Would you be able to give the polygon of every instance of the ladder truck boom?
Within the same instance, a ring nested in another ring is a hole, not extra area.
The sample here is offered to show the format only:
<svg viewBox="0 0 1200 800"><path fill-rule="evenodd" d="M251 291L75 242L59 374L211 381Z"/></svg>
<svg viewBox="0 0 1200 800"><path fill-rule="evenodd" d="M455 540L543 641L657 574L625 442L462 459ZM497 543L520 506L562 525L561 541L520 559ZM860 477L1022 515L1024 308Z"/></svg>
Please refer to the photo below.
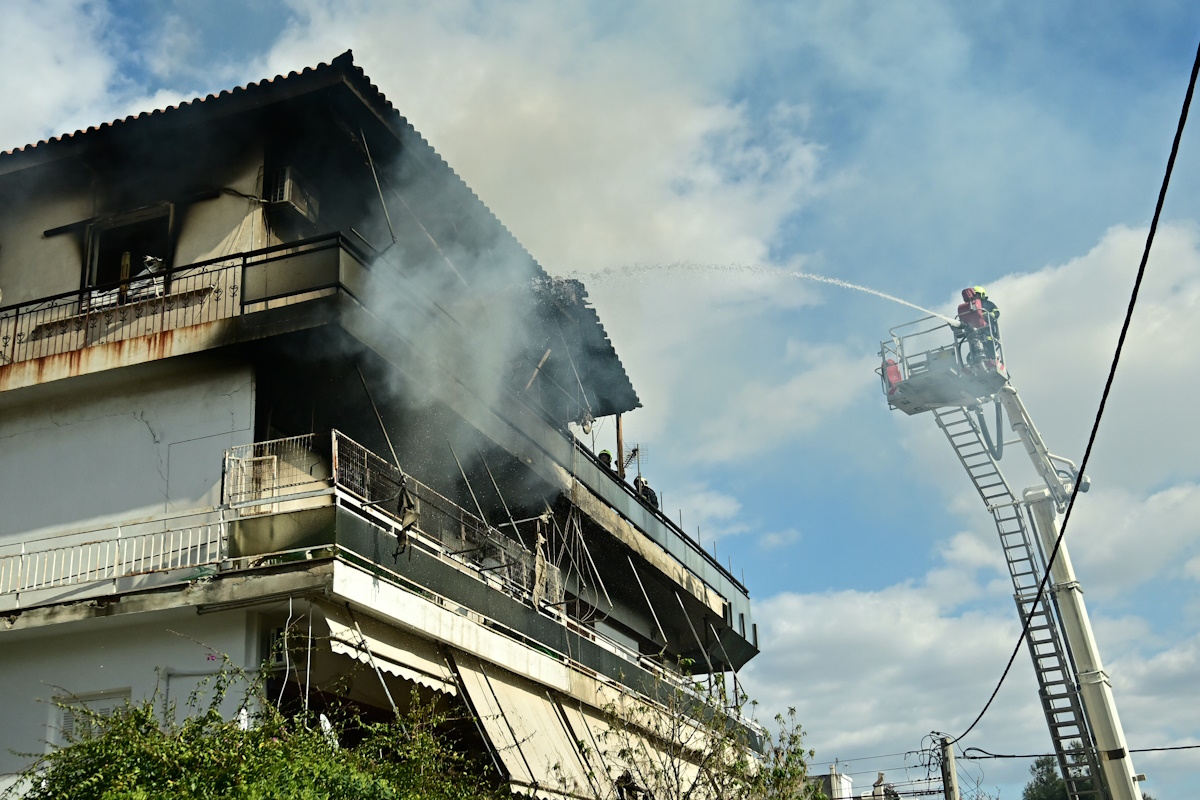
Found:
<svg viewBox="0 0 1200 800"><path fill-rule="evenodd" d="M1028 455L1054 501L1058 512L1064 512L1072 492L1073 484L1078 478L1076 465L1070 460L1050 453L1012 383L1007 383L996 392L995 401L1000 403L1007 413L1012 428L1024 445ZM1079 491L1087 491L1088 483L1084 478Z"/></svg>
<svg viewBox="0 0 1200 800"><path fill-rule="evenodd" d="M1141 800L1138 782L1145 777L1135 774L1111 690L1065 542L1059 543L1059 522L1077 482L1082 493L1089 485L1072 460L1050 453L1007 373L997 321L999 312L979 286L963 290L963 302L954 321L932 315L894 328L881 345L879 375L889 407L913 415L931 411L996 524L1039 689L1039 696L1070 800ZM1016 494L999 468L1004 447L1001 408L1043 483ZM990 432L981 409L987 401L997 404L997 424ZM1039 585L1057 545L1045 594L1038 602Z"/></svg>

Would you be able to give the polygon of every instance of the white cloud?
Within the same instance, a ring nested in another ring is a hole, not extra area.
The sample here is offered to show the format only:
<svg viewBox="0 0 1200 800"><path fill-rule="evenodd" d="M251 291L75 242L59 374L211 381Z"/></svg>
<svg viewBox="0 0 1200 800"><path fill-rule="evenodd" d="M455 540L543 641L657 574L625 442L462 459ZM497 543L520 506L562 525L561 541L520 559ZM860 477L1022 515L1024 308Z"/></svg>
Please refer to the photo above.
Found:
<svg viewBox="0 0 1200 800"><path fill-rule="evenodd" d="M916 749L921 732L962 733L985 703L1015 642L1020 628L1009 596L998 597L982 608L963 602L982 595L992 562L967 535L960 534L940 548L947 558L920 581L894 584L874 591L834 591L815 594L783 593L755 603L763 653L743 670L742 680L766 710L795 707L822 764L837 757L841 762ZM1110 657L1106 661L1131 748L1200 741L1193 710L1200 693L1194 678L1200 666L1200 638L1158 640L1146 620L1137 617L1101 618L1095 624ZM994 752L1047 752L1050 745L1027 652L1021 651L993 706L961 747L976 746ZM1178 754L1136 754L1135 765L1163 785L1183 780L1200 765L1200 755ZM986 786L1019 787L1026 778L1024 762L981 762ZM961 577L955 592L943 577L953 570Z"/></svg>
<svg viewBox="0 0 1200 800"><path fill-rule="evenodd" d="M875 591L841 591L812 595L790 593L768 598L755 606L763 652L742 675L751 693L768 708L796 707L821 760L850 759L917 748L921 734L933 730L961 734L985 701L1019 631L1015 614L961 610L953 597L921 584L897 584ZM1045 741L1031 672L1023 661L1013 674L976 739L1003 746L1019 741Z"/></svg>
<svg viewBox="0 0 1200 800"><path fill-rule="evenodd" d="M1079 460L1099 400L1146 237L1145 230L1119 226L1111 229L1089 253L1059 266L1004 278L987 287L1002 309L1002 329L1006 354L1014 379L1051 449ZM1090 470L1096 487L1120 486L1138 493L1160 487L1164 481L1182 476L1200 477L1191 449L1181 442L1200 383L1200 371L1190 368L1189 352L1200 333L1200 253L1197 230L1192 224L1161 225L1156 240Z"/></svg>
<svg viewBox="0 0 1200 800"><path fill-rule="evenodd" d="M800 436L817 431L835 422L840 412L873 396L876 379L872 371L876 363L875 357L863 358L841 346L810 346L801 358L801 369L777 384L755 379L728 397L724 413L707 420L702 424L695 447L697 452L717 461L744 459L791 442Z"/></svg>
<svg viewBox="0 0 1200 800"><path fill-rule="evenodd" d="M699 526L703 537L707 540L744 532L746 526L735 522L743 506L733 495L701 485L694 485L673 493L671 505L686 510L687 516L685 520L689 529Z"/></svg>
<svg viewBox="0 0 1200 800"><path fill-rule="evenodd" d="M1192 225L1171 224L1161 227L1091 468L1093 491L1080 497L1067 537L1132 747L1187 743L1200 735L1189 709L1200 642L1168 634L1170 623L1135 614L1112 615L1138 586L1184 585L1200 576L1200 535L1193 521L1200 516L1200 488L1194 459L1195 435L1187 423L1200 378L1185 355L1200 333L1200 248ZM775 704L797 704L822 749L822 758L912 748L912 731L931 725L956 733L1006 658L1016 634L1016 620L991 521L940 432L927 419L894 419L911 460L908 474L942 487L948 510L973 528L937 545L935 566L919 579L878 590L780 595L759 603L757 618L765 640L763 655L749 667L747 679ZM1031 273L1006 276L987 287L1000 306L1008 366L1036 423L1051 449L1078 460L1095 410L1145 237L1145 231L1115 226L1084 256ZM1024 689L1006 689L971 742L995 751L1027 752L1045 749L1046 739L1025 653L1019 655L1011 679ZM1168 786L1196 768L1191 755L1147 754L1134 762ZM1022 447L1013 446L1001 463L1017 492L1036 481ZM1025 775L990 764L987 773L1019 786ZM869 700L830 701L854 696L857 687L869 687ZM905 697L910 703L892 708L878 697ZM946 691L945 675L958 675L960 690Z"/></svg>
<svg viewBox="0 0 1200 800"><path fill-rule="evenodd" d="M184 74L190 74L196 72L196 63L201 60L200 41L183 15L172 11L165 11L158 30L146 43L147 47L142 55L142 60L151 73L161 79L167 79Z"/></svg>
<svg viewBox="0 0 1200 800"><path fill-rule="evenodd" d="M792 545L797 542L802 538L802 534L797 529L787 529L779 531L773 531L762 534L757 537L757 544L760 549L769 550L786 547Z"/></svg>
<svg viewBox="0 0 1200 800"><path fill-rule="evenodd" d="M1145 497L1140 497L1119 487L1097 492L1078 502L1068 529L1072 557L1085 587L1094 581L1104 588L1098 595L1107 599L1144 583L1182 578L1186 576L1186 562L1200 554L1200 530L1195 522L1200 518L1200 487L1193 483L1183 483Z"/></svg>
<svg viewBox="0 0 1200 800"><path fill-rule="evenodd" d="M4 21L0 28L0 95L3 99L4 114L0 114L0 150L7 150L100 121L95 115L105 106L110 88L116 77L114 60L103 44L102 35L108 16L103 4L86 0L51 0L47 2L19 1L4 4Z"/></svg>
<svg viewBox="0 0 1200 800"><path fill-rule="evenodd" d="M1171 223L1160 228L1137 309L1088 472L1093 482L1091 492L1079 496L1068 529L1070 552L1090 600L1112 601L1131 588L1158 580L1184 578L1186 562L1200 553L1200 532L1192 522L1200 515L1200 471L1192 455L1196 436L1187 423L1193 399L1200 390L1200 373L1181 364L1190 342L1200 340L1200 239L1194 226ZM1033 420L1052 451L1079 461L1093 419L1145 239L1145 231L1115 226L1084 256L1033 273L1008 275L986 287L1000 306L1007 365ZM911 459L909 474L942 488L948 509L979 530L990 531L990 520L943 436L925 415L911 419L897 414L893 422ZM1040 483L1022 446L1011 445L1000 463L1015 492ZM1005 438L1016 438L1005 421ZM984 415L991 425L991 408Z"/></svg>

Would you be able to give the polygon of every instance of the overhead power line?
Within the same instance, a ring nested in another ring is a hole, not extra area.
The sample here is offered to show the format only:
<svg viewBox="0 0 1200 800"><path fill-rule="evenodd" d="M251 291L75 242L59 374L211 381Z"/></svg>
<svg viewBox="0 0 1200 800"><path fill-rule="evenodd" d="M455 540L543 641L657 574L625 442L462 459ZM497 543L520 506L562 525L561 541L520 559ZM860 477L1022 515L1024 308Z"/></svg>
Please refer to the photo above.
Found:
<svg viewBox="0 0 1200 800"><path fill-rule="evenodd" d="M1054 757L1054 753L1022 754L995 754L978 747L971 747L963 751L962 758L970 760L1003 759L1024 759ZM1200 749L1200 744L1185 745L1130 749L1129 753L1144 753L1191 750ZM975 750L978 754L970 754Z"/></svg>
<svg viewBox="0 0 1200 800"><path fill-rule="evenodd" d="M1143 279L1152 245L1160 219L1166 195L1200 69L1200 45L1198 45L1178 124L1154 213L1111 365L1078 473L1084 475L1112 387ZM1075 480L1057 539L1050 555L1032 607L1036 608L1043 600L1052 567L1061 547L1082 480ZM1028 631L1032 618L1032 613L1026 619L1021 633L991 696L972 723L954 741L959 742L972 731L990 708L1011 669Z"/></svg>

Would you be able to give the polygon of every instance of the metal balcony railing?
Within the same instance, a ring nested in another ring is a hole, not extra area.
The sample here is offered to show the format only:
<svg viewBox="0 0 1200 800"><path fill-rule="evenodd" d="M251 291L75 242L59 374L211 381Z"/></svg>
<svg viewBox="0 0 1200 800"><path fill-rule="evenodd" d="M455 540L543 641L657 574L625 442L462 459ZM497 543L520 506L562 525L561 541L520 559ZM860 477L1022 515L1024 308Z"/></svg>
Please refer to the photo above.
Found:
<svg viewBox="0 0 1200 800"><path fill-rule="evenodd" d="M653 506L644 497L640 497L632 485L619 477L613 469L605 466L600 462L595 453L576 437L570 436L572 444L576 451L595 466L600 473L607 476L610 483L614 485L648 514L672 532L682 545L727 580L743 594L749 594L743 582L733 575L731 569L727 569L678 523L667 515L661 508ZM720 587L714 587L721 595Z"/></svg>
<svg viewBox="0 0 1200 800"><path fill-rule="evenodd" d="M414 529L437 547L442 555L501 582L510 593L522 599L532 598L536 588L549 603L557 603L563 600L563 588L557 568L544 562L539 568L536 555L514 538L510 538L426 485L402 473L398 468L338 431L332 431L332 443L334 483L340 493L346 493L361 502L352 505L385 514L401 526L408 520L415 520Z"/></svg>
<svg viewBox="0 0 1200 800"><path fill-rule="evenodd" d="M221 512L204 512L162 517L154 520L114 526L72 534L65 534L0 545L0 596L48 590L60 590L98 582L113 582L161 572L204 567L218 564L225 555L225 527Z"/></svg>
<svg viewBox="0 0 1200 800"><path fill-rule="evenodd" d="M528 602L535 594L553 604L563 600L563 587L557 567L542 561L519 541L504 534L335 429L328 440L311 434L250 444L231 449L225 458L224 501L238 518L270 514L305 497L333 494L334 502L377 525L402 534L407 525L411 536L419 536L426 547L440 557L470 568L515 597Z"/></svg>
<svg viewBox="0 0 1200 800"><path fill-rule="evenodd" d="M314 449L315 433L233 447L226 453L224 473L224 501L242 516L273 513L277 510L279 497L300 493L302 487L306 490L320 489L329 485L329 470L327 462Z"/></svg>
<svg viewBox="0 0 1200 800"><path fill-rule="evenodd" d="M222 257L177 267L157 275L136 277L115 283L95 286L0 308L0 366L80 350L88 347L152 335L238 316L254 304L336 288L339 283L316 270L308 274L293 268L300 280L281 284L275 292L262 267L270 263L335 249L344 249L361 261L366 260L355 246L337 233Z"/></svg>

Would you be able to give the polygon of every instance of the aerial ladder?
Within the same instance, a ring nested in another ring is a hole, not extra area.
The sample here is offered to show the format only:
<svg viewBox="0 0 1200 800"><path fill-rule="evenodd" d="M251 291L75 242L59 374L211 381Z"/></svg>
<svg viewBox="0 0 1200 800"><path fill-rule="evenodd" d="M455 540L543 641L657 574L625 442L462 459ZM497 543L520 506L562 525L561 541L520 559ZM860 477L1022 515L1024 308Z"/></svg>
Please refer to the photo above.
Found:
<svg viewBox="0 0 1200 800"><path fill-rule="evenodd" d="M1058 546L1042 601L1036 601L1040 584L1059 537L1059 520L1078 481L1080 492L1088 491L1088 480L1071 460L1049 452L1006 370L996 310L979 287L964 289L956 318L929 316L890 329L890 338L882 342L878 372L889 407L912 415L931 412L994 520L1006 562L1057 761L1071 800L1141 800L1138 782L1145 777L1134 772L1126 741L1065 541ZM1042 483L1016 494L999 466L1005 444L1002 426L1005 413ZM983 409L989 401L995 405L995 421L990 430Z"/></svg>

